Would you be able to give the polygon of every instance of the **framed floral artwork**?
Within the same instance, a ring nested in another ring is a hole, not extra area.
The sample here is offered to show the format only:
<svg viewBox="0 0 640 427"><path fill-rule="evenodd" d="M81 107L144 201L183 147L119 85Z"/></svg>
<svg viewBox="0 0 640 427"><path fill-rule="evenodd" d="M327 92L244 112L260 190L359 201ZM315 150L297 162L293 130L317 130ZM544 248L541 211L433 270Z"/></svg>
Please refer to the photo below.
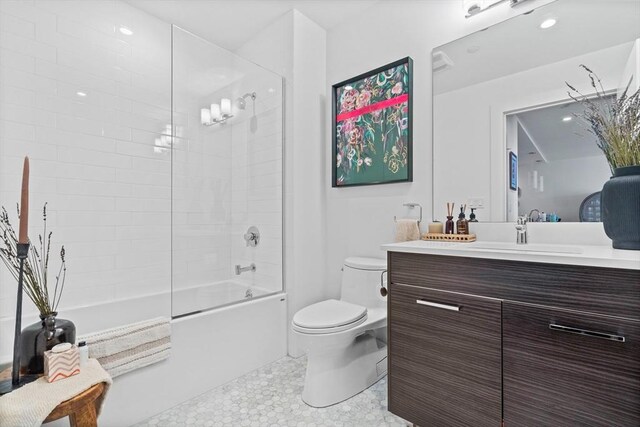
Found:
<svg viewBox="0 0 640 427"><path fill-rule="evenodd" d="M406 182L412 182L412 59L407 57L332 86L333 124L333 152L332 187L341 187Z"/></svg>

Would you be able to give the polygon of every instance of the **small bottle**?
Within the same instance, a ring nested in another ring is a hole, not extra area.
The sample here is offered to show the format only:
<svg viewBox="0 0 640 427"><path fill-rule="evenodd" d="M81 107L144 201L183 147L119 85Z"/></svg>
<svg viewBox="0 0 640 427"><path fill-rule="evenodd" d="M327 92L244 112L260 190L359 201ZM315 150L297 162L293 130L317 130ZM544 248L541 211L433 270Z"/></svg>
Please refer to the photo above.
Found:
<svg viewBox="0 0 640 427"><path fill-rule="evenodd" d="M454 225L453 216L447 216L447 220L445 223L445 234L454 234Z"/></svg>
<svg viewBox="0 0 640 427"><path fill-rule="evenodd" d="M89 356L89 350L87 345L85 341L81 341L80 343L79 341L77 348L78 348L80 363L80 367L82 368L87 365L86 364L88 360Z"/></svg>
<svg viewBox="0 0 640 427"><path fill-rule="evenodd" d="M478 222L476 218L476 216L475 212L474 212L476 208L471 208L471 214L470 212L469 222Z"/></svg>
<svg viewBox="0 0 640 427"><path fill-rule="evenodd" d="M460 213L458 217L457 226L457 234L464 235L469 234L468 229L468 222L465 217L464 208L465 207L461 207L460 209Z"/></svg>

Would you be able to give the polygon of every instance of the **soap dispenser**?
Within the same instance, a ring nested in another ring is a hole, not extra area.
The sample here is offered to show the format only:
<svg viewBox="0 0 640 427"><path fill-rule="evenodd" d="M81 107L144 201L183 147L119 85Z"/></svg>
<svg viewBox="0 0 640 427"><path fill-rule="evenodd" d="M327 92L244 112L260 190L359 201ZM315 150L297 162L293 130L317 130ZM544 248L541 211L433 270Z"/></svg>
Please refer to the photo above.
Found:
<svg viewBox="0 0 640 427"><path fill-rule="evenodd" d="M478 220L476 218L475 209L478 209L476 208L471 208L471 212L469 218L469 222L478 222Z"/></svg>
<svg viewBox="0 0 640 427"><path fill-rule="evenodd" d="M461 206L463 207L460 207L460 215L459 213L457 224L456 222L457 228L457 234L464 235L465 235L469 234L468 225L468 221L465 217L465 206Z"/></svg>

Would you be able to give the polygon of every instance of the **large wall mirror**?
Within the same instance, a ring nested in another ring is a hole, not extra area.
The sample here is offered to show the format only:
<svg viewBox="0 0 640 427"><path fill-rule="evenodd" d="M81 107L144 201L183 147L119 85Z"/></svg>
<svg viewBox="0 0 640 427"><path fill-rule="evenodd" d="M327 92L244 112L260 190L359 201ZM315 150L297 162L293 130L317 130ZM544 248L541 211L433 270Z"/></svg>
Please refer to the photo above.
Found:
<svg viewBox="0 0 640 427"><path fill-rule="evenodd" d="M607 96L617 97L632 78L630 90L635 91L640 85L640 1L596 1L558 0L433 50L433 218L441 220L446 216L446 202L475 207L478 220L486 222L514 221L520 215L529 216L531 220L553 222L599 221L599 191L612 174L606 160L580 118L581 107L568 96L566 81L589 97L595 93L587 74L579 65L584 64L600 76Z"/></svg>

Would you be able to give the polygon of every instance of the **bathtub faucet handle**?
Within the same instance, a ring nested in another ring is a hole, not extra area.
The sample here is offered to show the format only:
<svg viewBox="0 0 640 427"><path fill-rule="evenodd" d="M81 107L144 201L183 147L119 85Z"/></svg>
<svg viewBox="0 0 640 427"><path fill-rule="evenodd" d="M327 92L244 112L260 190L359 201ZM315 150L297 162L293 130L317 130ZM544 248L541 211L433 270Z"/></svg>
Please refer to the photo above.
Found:
<svg viewBox="0 0 640 427"><path fill-rule="evenodd" d="M257 227L255 226L251 226L244 235L243 237L246 242L246 246L256 247L258 244L260 240L260 233Z"/></svg>

